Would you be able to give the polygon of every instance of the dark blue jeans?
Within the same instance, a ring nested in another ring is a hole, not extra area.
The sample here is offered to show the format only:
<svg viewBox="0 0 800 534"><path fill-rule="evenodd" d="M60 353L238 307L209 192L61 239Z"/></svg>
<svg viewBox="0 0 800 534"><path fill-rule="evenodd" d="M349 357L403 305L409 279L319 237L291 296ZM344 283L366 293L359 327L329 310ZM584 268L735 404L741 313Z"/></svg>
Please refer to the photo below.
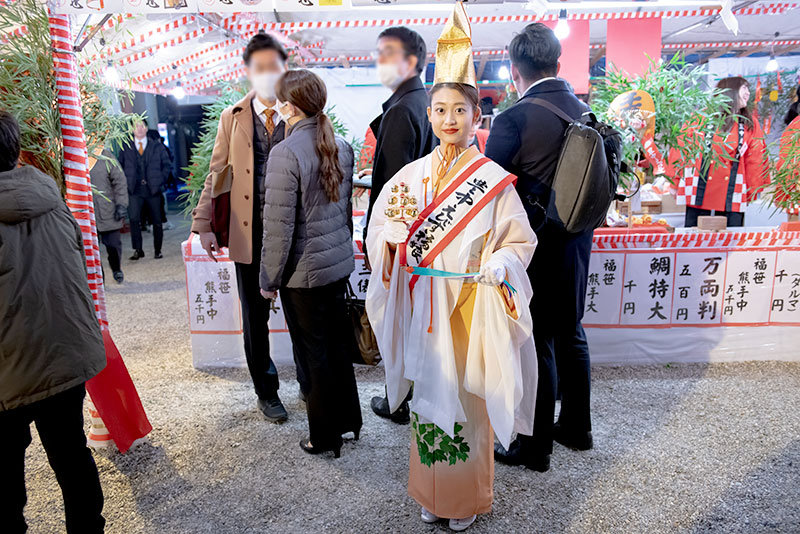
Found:
<svg viewBox="0 0 800 534"><path fill-rule="evenodd" d="M3 465L0 489L0 530L10 534L20 534L26 532L27 528L23 513L27 498L26 494L24 464L26 447L31 443L30 423L35 423L43 446L62 492L66 519L66 529L69 534L91 534L104 532L105 520L101 514L104 500L97 469L91 452L87 447L84 431L83 406L85 387L81 385L34 403L0 413L0 455Z"/></svg>

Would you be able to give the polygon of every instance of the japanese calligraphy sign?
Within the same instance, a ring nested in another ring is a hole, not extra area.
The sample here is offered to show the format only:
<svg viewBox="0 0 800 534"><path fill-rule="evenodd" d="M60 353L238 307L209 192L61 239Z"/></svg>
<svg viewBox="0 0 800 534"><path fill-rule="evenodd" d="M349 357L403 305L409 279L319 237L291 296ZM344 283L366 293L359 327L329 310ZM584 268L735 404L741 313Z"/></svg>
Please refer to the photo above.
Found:
<svg viewBox="0 0 800 534"><path fill-rule="evenodd" d="M791 236L786 242L775 239L775 233L766 233L756 237L747 233L749 241L724 235L710 244L707 237L652 237L627 246L609 246L609 242L596 239L590 262L585 308L584 325L594 327L652 327L800 325L800 236ZM649 248L650 244L667 245Z"/></svg>
<svg viewBox="0 0 800 534"><path fill-rule="evenodd" d="M187 275L187 285L189 300L189 310L190 328L192 332L241 332L241 321L235 272L233 262L194 261L186 263Z"/></svg>
<svg viewBox="0 0 800 534"><path fill-rule="evenodd" d="M365 255L361 252L355 252L355 269L351 274L349 280L354 293L357 299L361 300L365 300L368 285L371 272L366 268Z"/></svg>

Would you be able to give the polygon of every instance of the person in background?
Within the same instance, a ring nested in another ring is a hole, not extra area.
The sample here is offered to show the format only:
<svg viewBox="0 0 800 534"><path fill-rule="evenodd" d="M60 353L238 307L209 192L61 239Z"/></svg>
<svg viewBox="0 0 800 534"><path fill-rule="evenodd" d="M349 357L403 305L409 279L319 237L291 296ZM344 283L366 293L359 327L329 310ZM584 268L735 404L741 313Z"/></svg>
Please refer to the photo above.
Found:
<svg viewBox="0 0 800 534"><path fill-rule="evenodd" d="M160 212L163 230L170 230L174 228L174 226L167 218L167 200L166 191L174 187L175 177L173 170L174 159L172 152L166 144L164 138L159 134L158 130L148 130L147 135L149 140L160 143L166 151L170 161L170 173L165 181L161 197L160 208Z"/></svg>
<svg viewBox="0 0 800 534"><path fill-rule="evenodd" d="M507 450L498 445L495 456L498 461L514 465L521 464L540 473L549 470L554 439L565 446L579 450L592 449L590 406L590 360L588 344L581 322L583 315L593 231L571 235L544 217L567 123L546 108L529 102L534 98L544 99L575 119L589 109L575 97L563 79L556 79L560 66L561 45L551 29L540 23L532 23L513 38L508 48L511 61L511 72L520 100L496 118L492 126L486 149L487 156L518 177L517 188L539 242L527 272L534 291L531 308L538 365L538 386L532 437L520 433ZM557 385L562 401L558 423L553 426Z"/></svg>
<svg viewBox="0 0 800 534"><path fill-rule="evenodd" d="M756 199L762 189L769 181L764 135L758 122L754 119L748 106L750 91L748 82L742 77L729 77L719 81L716 87L724 91L729 103L724 112L727 116L722 132L716 132L714 149L720 159L720 163L712 162L710 169L703 174L697 162L677 162L674 166L682 176L686 169L693 169L698 174L696 182L692 187L686 210L685 227L696 227L699 216L714 214L727 217L727 227L744 227L744 212L748 203ZM705 141L705 136L695 128L688 131L687 142L697 145Z"/></svg>
<svg viewBox="0 0 800 534"><path fill-rule="evenodd" d="M286 139L271 151L264 183L264 225L260 280L261 292L265 299L275 299L279 289L289 331L296 356L307 373L306 407L310 434L299 446L310 455L332 450L339 457L343 434L350 432L358 439L362 422L354 371L342 337L347 331L345 293L350 274L355 268L352 240L352 205L351 201L354 154L350 144L335 136L330 120L324 112L328 96L325 84L318 76L307 70L294 70L286 73L278 80L276 109L288 127Z"/></svg>
<svg viewBox="0 0 800 534"><path fill-rule="evenodd" d="M159 259L163 258L162 252L163 232L160 210L162 190L171 170L171 161L162 143L148 142L146 122L140 121L135 125L133 142L128 144L120 153L119 162L127 179L129 199L129 211L132 246L135 253L129 258L134 261L146 257L143 250L141 221L143 210L148 209L153 222L154 258Z"/></svg>
<svg viewBox="0 0 800 534"><path fill-rule="evenodd" d="M105 523L102 513L104 499L97 469L85 438L83 414L85 382L101 371L106 363L104 344L87 281L83 239L80 228L67 207L53 179L31 166L17 167L20 150L20 127L10 114L0 111L0 275L0 315L2 322L0 345L0 455L2 459L0 514L4 534L23 534L27 529L23 510L27 501L25 483L25 453L31 442L30 424L35 423L44 449L62 492L68 534L93 534L103 532Z"/></svg>
<svg viewBox="0 0 800 534"><path fill-rule="evenodd" d="M796 117L800 116L800 84L798 84L795 90L795 94L793 97L793 101L790 105L786 115L784 119L784 123L788 126Z"/></svg>
<svg viewBox="0 0 800 534"><path fill-rule="evenodd" d="M390 27L380 33L377 45L377 65L378 75L382 84L393 91L392 95L383 105L383 112L369 125L376 138L376 147L372 169L361 174L372 174L372 184L367 215L367 223L371 217L374 204L384 185L404 166L430 153L437 142L427 118L428 96L420 77L424 71L427 59L427 49L424 41L418 33L406 27ZM373 397L371 401L371 407L375 414L401 424L409 423L409 404L405 401L394 413L390 412L387 397ZM363 240L367 239L367 225L365 224Z"/></svg>
<svg viewBox="0 0 800 534"><path fill-rule="evenodd" d="M112 270L114 280L118 283L124 282L124 275L121 266L122 245L121 238L121 232L127 212L128 201L128 187L126 178L118 162L110 151L103 149L100 158L90 157L90 179L95 191L93 195L94 210L98 236L106 249L109 263Z"/></svg>
<svg viewBox="0 0 800 534"><path fill-rule="evenodd" d="M247 43L243 56L252 90L240 101L224 110L221 116L210 164L211 172L221 171L229 162L233 170L230 206L231 210L229 228L229 256L234 261L242 310L244 346L248 366L258 399L257 406L268 421L278 423L287 420L288 414L278 395L279 381L278 372L270 356L268 322L271 303L261 297L259 282L260 264L263 230L263 187L268 158L273 147L282 141L285 135L285 124L275 110L275 86L278 79L286 70L287 53L274 38L264 33L258 33ZM209 173L193 216L191 231L198 234L201 244L211 259L221 250L212 229L211 176ZM305 380L302 367L298 365L298 381L303 392Z"/></svg>

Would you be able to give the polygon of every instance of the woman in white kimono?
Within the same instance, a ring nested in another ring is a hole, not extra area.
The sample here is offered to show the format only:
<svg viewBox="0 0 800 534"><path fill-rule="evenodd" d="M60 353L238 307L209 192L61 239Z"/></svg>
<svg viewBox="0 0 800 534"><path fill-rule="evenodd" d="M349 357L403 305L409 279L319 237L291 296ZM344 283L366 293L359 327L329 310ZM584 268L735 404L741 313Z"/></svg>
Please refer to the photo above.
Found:
<svg viewBox="0 0 800 534"><path fill-rule="evenodd" d="M469 143L481 116L469 41L469 26L463 6L459 3L439 42L429 117L441 145L429 155L406 166L382 189L370 222L367 245L373 269L368 289L366 306L386 367L387 393L392 410L397 409L413 383L412 436L409 473L409 494L422 506L421 519L428 523L449 517L451 530L464 530L473 523L477 514L490 512L493 495L493 433L507 446L514 431L531 434L537 380L536 355L531 336L530 287L525 271L537 242L514 186L516 178L483 156Z"/></svg>

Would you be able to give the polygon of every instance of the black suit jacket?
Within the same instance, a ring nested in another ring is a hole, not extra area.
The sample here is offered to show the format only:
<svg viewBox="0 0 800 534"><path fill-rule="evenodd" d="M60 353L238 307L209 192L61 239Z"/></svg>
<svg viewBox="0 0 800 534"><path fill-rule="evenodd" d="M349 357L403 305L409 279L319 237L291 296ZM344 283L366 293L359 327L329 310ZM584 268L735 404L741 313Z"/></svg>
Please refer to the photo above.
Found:
<svg viewBox="0 0 800 534"><path fill-rule="evenodd" d="M431 152L437 143L427 116L428 96L420 78L416 76L403 83L383 105L383 113L369 125L376 138L376 147L373 165L372 186L369 200L368 219L371 215L374 204L384 185L401 169L409 163L423 157Z"/></svg>
<svg viewBox="0 0 800 534"><path fill-rule="evenodd" d="M129 195L134 195L137 183L144 178L147 182L150 195L154 196L160 193L168 178L172 167L171 161L165 146L156 140L148 139L143 155L144 161L144 176L142 176L138 163L138 151L133 140L122 150L118 159L127 179Z"/></svg>
<svg viewBox="0 0 800 534"><path fill-rule="evenodd" d="M543 215L534 205L538 202L541 206L546 207L567 125L564 121L544 107L530 103L530 99L537 98L551 102L575 119L588 110L587 106L576 97L563 79L546 80L533 87L515 104L495 118L487 143L485 155L518 177L517 190L526 208L533 227L537 228Z"/></svg>

